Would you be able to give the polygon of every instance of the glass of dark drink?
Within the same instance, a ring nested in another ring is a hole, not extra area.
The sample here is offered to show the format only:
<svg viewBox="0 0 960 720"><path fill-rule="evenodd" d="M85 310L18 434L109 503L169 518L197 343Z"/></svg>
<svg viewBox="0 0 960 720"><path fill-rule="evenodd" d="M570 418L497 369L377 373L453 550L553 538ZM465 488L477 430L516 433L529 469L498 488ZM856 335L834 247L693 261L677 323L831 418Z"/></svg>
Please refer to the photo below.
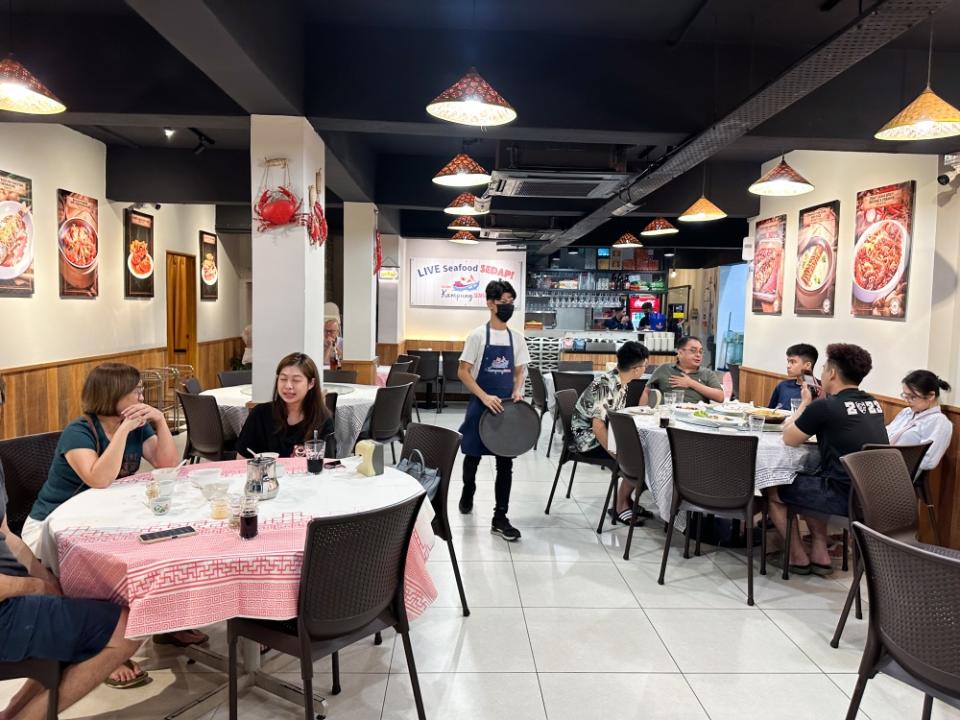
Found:
<svg viewBox="0 0 960 720"><path fill-rule="evenodd" d="M307 469L310 474L318 474L322 472L326 446L326 439L312 439L305 442L305 454L307 462Z"/></svg>
<svg viewBox="0 0 960 720"><path fill-rule="evenodd" d="M239 520L239 531L241 539L251 539L257 536L258 532L258 521L257 498L246 495L241 502L241 506Z"/></svg>
<svg viewBox="0 0 960 720"><path fill-rule="evenodd" d="M670 421L670 416L667 414L661 414L659 420L659 424L660 428L665 428L669 427Z"/></svg>

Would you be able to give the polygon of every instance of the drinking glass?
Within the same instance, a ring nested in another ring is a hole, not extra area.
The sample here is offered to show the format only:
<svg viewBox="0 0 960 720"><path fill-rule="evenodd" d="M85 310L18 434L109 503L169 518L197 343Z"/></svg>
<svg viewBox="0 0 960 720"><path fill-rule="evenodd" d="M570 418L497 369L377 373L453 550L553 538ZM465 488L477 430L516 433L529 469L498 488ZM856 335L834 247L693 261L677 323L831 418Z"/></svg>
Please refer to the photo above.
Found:
<svg viewBox="0 0 960 720"><path fill-rule="evenodd" d="M763 430L764 420L763 416L750 415L748 418L748 426L751 433L761 434Z"/></svg>
<svg viewBox="0 0 960 720"><path fill-rule="evenodd" d="M258 523L257 500L255 496L245 495L241 501L241 507L239 519L239 534L242 539L253 539L258 533Z"/></svg>
<svg viewBox="0 0 960 720"><path fill-rule="evenodd" d="M305 442L305 454L307 462L307 469L310 474L318 474L322 472L326 445L326 439L310 439Z"/></svg>
<svg viewBox="0 0 960 720"><path fill-rule="evenodd" d="M212 496L209 501L210 509L210 518L214 520L225 520L230 518L230 505L226 494L219 493Z"/></svg>
<svg viewBox="0 0 960 720"><path fill-rule="evenodd" d="M681 393L673 391L675 392L668 392L664 394L664 404L668 406L672 406L678 404L682 396Z"/></svg>
<svg viewBox="0 0 960 720"><path fill-rule="evenodd" d="M662 428L666 428L669 426L671 417L671 407L665 404L661 404L658 408L659 420L659 426Z"/></svg>
<svg viewBox="0 0 960 720"><path fill-rule="evenodd" d="M231 528L239 528L242 503L243 496L238 493L228 493L227 498L230 513L229 524Z"/></svg>
<svg viewBox="0 0 960 720"><path fill-rule="evenodd" d="M801 404L802 400L799 398L791 398L790 403L790 407L792 414L796 414Z"/></svg>

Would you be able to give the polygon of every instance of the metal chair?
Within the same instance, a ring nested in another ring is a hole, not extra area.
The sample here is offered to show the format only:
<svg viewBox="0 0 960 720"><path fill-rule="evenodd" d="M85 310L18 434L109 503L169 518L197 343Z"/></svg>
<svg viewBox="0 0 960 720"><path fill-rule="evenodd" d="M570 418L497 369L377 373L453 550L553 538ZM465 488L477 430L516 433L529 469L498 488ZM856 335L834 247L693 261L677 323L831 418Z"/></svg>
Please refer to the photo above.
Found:
<svg viewBox="0 0 960 720"><path fill-rule="evenodd" d="M542 425L542 418L548 412L547 391L542 374L539 368L529 365L528 370L532 395L532 404L534 408L540 412L539 423L538 427ZM537 450L539 439L539 431L538 436L533 449Z"/></svg>
<svg viewBox="0 0 960 720"><path fill-rule="evenodd" d="M425 389L426 395L425 403L422 405L423 409L434 409L433 400L433 393L435 384L439 385L440 371L440 357L441 353L438 351L409 351L408 354L419 358L418 374L420 378L418 385L418 390L422 385Z"/></svg>
<svg viewBox="0 0 960 720"><path fill-rule="evenodd" d="M549 514L561 472L564 464L569 461L573 461L566 497L570 498L577 465L581 463L602 467L611 470L611 478L605 505L602 511L596 533L601 534L606 514L606 505L609 505L609 500L616 487L617 480L619 476L617 460L612 457L604 458L588 456L575 450L572 429L572 419L576 402L578 398L574 390L568 389L557 392L555 396L555 405L561 421L562 429L563 446L556 473L545 510L545 514Z"/></svg>
<svg viewBox="0 0 960 720"><path fill-rule="evenodd" d="M387 380L387 387L399 385L409 385L410 389L404 403L402 417L402 427L405 432L412 421L415 403L415 396L414 389L419 379L418 375L406 372L394 372Z"/></svg>
<svg viewBox="0 0 960 720"><path fill-rule="evenodd" d="M252 382L252 370L240 370L238 371L224 371L218 372L217 377L221 387L228 387L251 384Z"/></svg>
<svg viewBox="0 0 960 720"><path fill-rule="evenodd" d="M303 685L304 717L308 720L314 719L313 678L313 661L332 655L332 693L341 692L339 673L339 650L385 629L392 628L401 636L419 719L426 720L411 643L404 594L406 559L418 512L425 496L421 494L397 504L373 511L338 517L312 519L307 527L300 583L297 618L285 621L272 621L237 618L228 621L229 719L238 719L238 639L244 637L299 659Z"/></svg>
<svg viewBox="0 0 960 720"><path fill-rule="evenodd" d="M412 369L413 361L407 361L401 362L399 361L392 364L388 373L386 384L391 385L390 378L396 373L412 373Z"/></svg>
<svg viewBox="0 0 960 720"><path fill-rule="evenodd" d="M924 692L922 719L930 720L934 698L960 709L960 621L960 552L935 546L914 545L889 537L856 521L852 529L865 567L870 598L868 636L858 672L858 678L847 712L847 720L856 719L867 682L880 671Z"/></svg>
<svg viewBox="0 0 960 720"><path fill-rule="evenodd" d="M454 547L447 511L449 488L455 462L462 439L461 433L440 426L412 423L408 429L401 451L401 458L411 458L414 454L414 450L419 450L426 465L440 471L440 483L435 496L431 501L435 514L432 526L437 537L446 542L459 592L464 616L470 615Z"/></svg>
<svg viewBox="0 0 960 720"><path fill-rule="evenodd" d="M59 694L59 685L61 680L62 668L60 661L41 659L26 659L18 662L0 662L0 681L12 680L29 678L39 683L49 692L47 707L47 720L57 720L58 716Z"/></svg>
<svg viewBox="0 0 960 720"><path fill-rule="evenodd" d="M934 542L938 545L943 545L941 540L935 506L932 504L928 481L928 473L920 470L920 466L926 453L932 445L932 441L914 445L893 445L871 444L864 445L863 450L873 449L892 448L901 452L911 478L917 499L926 507L930 526L934 536Z"/></svg>
<svg viewBox="0 0 960 720"><path fill-rule="evenodd" d="M578 399L594 380L592 375L579 372L567 372L553 371L554 388L555 396L558 392L572 388L575 392ZM559 418L555 410L554 412L554 419L547 451L546 456L549 457L555 432Z"/></svg>
<svg viewBox="0 0 960 720"><path fill-rule="evenodd" d="M350 370L323 370L323 381L327 383L356 384L357 380L357 372Z"/></svg>
<svg viewBox="0 0 960 720"><path fill-rule="evenodd" d="M460 355L452 352L443 353L442 360L442 374L440 386L440 401L437 410L438 414L442 412L442 408L446 406L446 394L450 386L455 384L459 386L459 392L463 393L467 392L466 387L459 378Z"/></svg>
<svg viewBox="0 0 960 720"><path fill-rule="evenodd" d="M645 457L636 424L632 416L623 413L609 412L607 416L610 429L615 439L617 460L620 476L634 484L636 496L634 500L633 513L623 556L624 560L628 560L635 525L641 514L639 498L645 486ZM605 513L611 498L611 493L609 490L604 506ZM616 488L611 488L612 492L616 492Z"/></svg>
<svg viewBox="0 0 960 720"><path fill-rule="evenodd" d="M183 391L195 395L199 395L202 391L202 387L198 379L194 377L191 377L182 382Z"/></svg>
<svg viewBox="0 0 960 720"><path fill-rule="evenodd" d="M414 355L408 355L404 354L397 357L397 363L402 363L409 362L412 363L408 372L416 374L419 368L420 358Z"/></svg>
<svg viewBox="0 0 960 720"><path fill-rule="evenodd" d="M394 441L404 441L403 418L403 411L412 385L407 384L378 388L369 418L369 424L360 434L357 439L369 439L390 444L394 465L397 461Z"/></svg>
<svg viewBox="0 0 960 720"><path fill-rule="evenodd" d="M840 459L852 481L852 497L850 505L850 523L861 522L876 531L904 542L916 543L917 539L918 521L915 495L904 453L898 452L900 448L874 445L864 447L863 451L846 455ZM862 617L859 589L864 570L862 561L859 557L855 545L853 579L831 643L832 647L837 648L852 605L856 600L856 618Z"/></svg>
<svg viewBox="0 0 960 720"><path fill-rule="evenodd" d="M197 461L201 458L213 461L229 460L236 457L235 449L227 447L227 441L216 399L212 396L198 395L177 391L178 396L187 422L188 435L183 458Z"/></svg>
<svg viewBox="0 0 960 720"><path fill-rule="evenodd" d="M0 476L5 477L5 484L8 500L6 515L9 527L15 534L19 535L40 490L47 478L61 433L61 431L18 437L0 441Z"/></svg>
<svg viewBox="0 0 960 720"><path fill-rule="evenodd" d="M766 574L766 551L765 500L755 495L755 474L758 439L755 435L729 436L668 427L667 432L670 445L673 473L673 498L658 583L663 586L667 561L677 515L685 502L691 511L741 519L746 527L748 578L747 604L753 606L753 538L754 514L761 512L761 575ZM684 557L689 558L690 529L688 525Z"/></svg>
<svg viewBox="0 0 960 720"><path fill-rule="evenodd" d="M625 407L635 407L639 406L642 395L646 387L647 381L648 380L638 379L630 382L627 386Z"/></svg>

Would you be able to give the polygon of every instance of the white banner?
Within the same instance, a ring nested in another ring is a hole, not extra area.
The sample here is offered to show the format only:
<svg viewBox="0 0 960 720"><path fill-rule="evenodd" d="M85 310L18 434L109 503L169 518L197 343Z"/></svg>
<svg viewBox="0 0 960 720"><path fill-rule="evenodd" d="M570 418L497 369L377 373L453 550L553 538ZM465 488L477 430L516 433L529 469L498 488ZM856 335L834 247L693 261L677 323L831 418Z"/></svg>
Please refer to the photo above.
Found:
<svg viewBox="0 0 960 720"><path fill-rule="evenodd" d="M410 306L471 307L479 308L486 306L485 291L486 285L492 280L503 280L509 282L515 289L517 293L521 293L523 262L494 259L411 258L410 289ZM522 298L517 297L518 307L522 302Z"/></svg>

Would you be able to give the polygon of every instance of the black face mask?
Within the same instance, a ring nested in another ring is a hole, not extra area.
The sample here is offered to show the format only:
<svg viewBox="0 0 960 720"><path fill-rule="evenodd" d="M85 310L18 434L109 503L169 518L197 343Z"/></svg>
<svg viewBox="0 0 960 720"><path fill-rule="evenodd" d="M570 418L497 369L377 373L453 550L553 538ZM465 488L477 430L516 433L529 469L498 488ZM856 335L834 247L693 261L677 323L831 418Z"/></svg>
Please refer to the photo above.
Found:
<svg viewBox="0 0 960 720"><path fill-rule="evenodd" d="M496 315L499 320L505 323L509 321L513 315L514 311L514 304L501 304L496 306Z"/></svg>

